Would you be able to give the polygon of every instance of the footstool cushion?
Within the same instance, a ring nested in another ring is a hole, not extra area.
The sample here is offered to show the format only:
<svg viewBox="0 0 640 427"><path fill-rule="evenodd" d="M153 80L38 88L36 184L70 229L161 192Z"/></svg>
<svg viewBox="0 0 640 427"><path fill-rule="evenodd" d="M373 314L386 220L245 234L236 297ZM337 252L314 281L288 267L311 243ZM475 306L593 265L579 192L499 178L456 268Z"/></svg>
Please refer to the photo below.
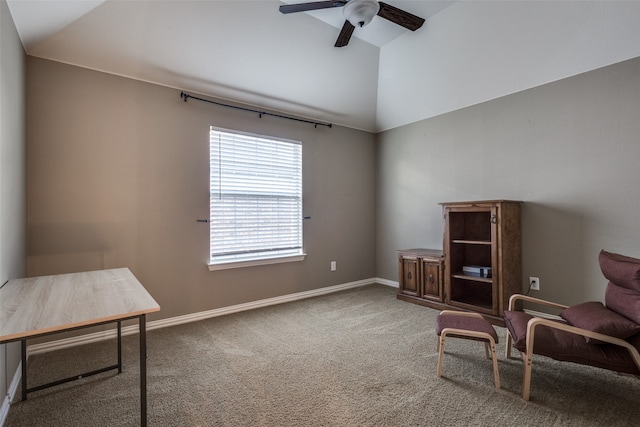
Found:
<svg viewBox="0 0 640 427"><path fill-rule="evenodd" d="M494 328L488 321L481 317L462 316L457 313L456 314L440 315L436 318L436 332L439 337L443 329L447 328L451 328L466 331L473 331L486 333L492 337L495 343L499 342L498 336ZM470 339L482 341L488 341L487 338L476 337L472 337L465 334L459 335L455 333L450 333L449 335L454 337Z"/></svg>
<svg viewBox="0 0 640 427"><path fill-rule="evenodd" d="M438 342L438 349L439 353L437 371L437 376L441 378L442 362L444 352L445 338L448 336L485 342L486 357L489 357L490 351L493 364L494 380L496 388L500 388L499 374L497 361L496 344L499 340L496 332L492 325L478 313L466 312L459 312L448 310L440 312L436 319L436 332L439 337Z"/></svg>

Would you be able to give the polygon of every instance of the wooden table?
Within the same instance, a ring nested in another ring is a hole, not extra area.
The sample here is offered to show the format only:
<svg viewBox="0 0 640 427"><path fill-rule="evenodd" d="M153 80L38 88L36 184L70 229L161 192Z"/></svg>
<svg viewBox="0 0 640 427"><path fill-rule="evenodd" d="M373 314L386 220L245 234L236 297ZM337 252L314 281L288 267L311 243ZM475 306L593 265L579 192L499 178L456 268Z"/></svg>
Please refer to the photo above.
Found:
<svg viewBox="0 0 640 427"><path fill-rule="evenodd" d="M15 341L21 341L22 373L22 400L26 399L28 393L114 369L122 373L121 338L121 324L123 320L138 318L139 325L141 416L141 426L147 426L146 366L146 314L160 310L159 306L127 267L105 270L18 279L10 280L0 288L0 344ZM95 371L85 373L32 388L27 388L27 339L114 322L117 323L117 341L118 363Z"/></svg>

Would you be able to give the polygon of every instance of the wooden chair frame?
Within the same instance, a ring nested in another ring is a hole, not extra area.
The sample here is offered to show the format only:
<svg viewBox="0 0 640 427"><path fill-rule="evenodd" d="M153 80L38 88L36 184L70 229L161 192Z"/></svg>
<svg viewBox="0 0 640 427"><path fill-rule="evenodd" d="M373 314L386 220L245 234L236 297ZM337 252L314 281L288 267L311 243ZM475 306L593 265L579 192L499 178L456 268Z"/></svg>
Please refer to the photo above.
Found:
<svg viewBox="0 0 640 427"><path fill-rule="evenodd" d="M636 348L626 341L607 335L572 326L566 323L560 322L546 318L538 317L534 317L527 323L526 342L526 351L520 353L524 363L524 370L522 390L522 396L524 400L528 401L530 397L530 392L532 369L532 362L536 328L541 325L575 334L599 340L607 343L624 347L629 353L638 369L640 370L640 354ZM568 308L568 306L520 294L513 294L509 301L509 311L515 311L518 301L527 301L549 307L563 309ZM505 354L507 358L510 358L510 352L512 341L512 337L508 331Z"/></svg>

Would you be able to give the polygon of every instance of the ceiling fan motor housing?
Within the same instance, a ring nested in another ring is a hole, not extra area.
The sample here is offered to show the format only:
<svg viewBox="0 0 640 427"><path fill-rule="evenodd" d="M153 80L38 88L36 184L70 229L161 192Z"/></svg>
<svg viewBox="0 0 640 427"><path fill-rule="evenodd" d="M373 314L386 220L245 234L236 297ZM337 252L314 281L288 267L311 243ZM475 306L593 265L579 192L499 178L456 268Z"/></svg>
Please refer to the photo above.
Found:
<svg viewBox="0 0 640 427"><path fill-rule="evenodd" d="M380 6L377 0L350 0L343 8L343 13L346 19L354 26L362 27L370 23L372 19L376 16L380 9Z"/></svg>

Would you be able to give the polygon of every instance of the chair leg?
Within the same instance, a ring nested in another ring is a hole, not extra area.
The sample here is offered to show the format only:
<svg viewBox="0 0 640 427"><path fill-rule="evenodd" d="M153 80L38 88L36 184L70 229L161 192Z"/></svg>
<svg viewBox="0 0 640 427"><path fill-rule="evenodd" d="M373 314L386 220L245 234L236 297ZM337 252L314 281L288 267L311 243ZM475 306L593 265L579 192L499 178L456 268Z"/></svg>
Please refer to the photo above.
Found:
<svg viewBox="0 0 640 427"><path fill-rule="evenodd" d="M445 335L443 332L439 338L438 344L438 348L439 356L438 354L437 373L437 377L440 378L441 376L442 366L442 362L444 354Z"/></svg>
<svg viewBox="0 0 640 427"><path fill-rule="evenodd" d="M490 342L490 346L492 357L493 364L494 380L496 389L500 389L500 383L499 372L496 347L495 343L493 339L491 339Z"/></svg>
<svg viewBox="0 0 640 427"><path fill-rule="evenodd" d="M530 391L532 371L532 354L526 354L522 353L524 360L524 372L522 390L522 396L524 401L529 401L530 397Z"/></svg>
<svg viewBox="0 0 640 427"><path fill-rule="evenodd" d="M507 331L506 339L505 358L510 360L511 354L512 338L508 330Z"/></svg>
<svg viewBox="0 0 640 427"><path fill-rule="evenodd" d="M492 357L490 353L490 344L489 342L485 342L484 349L485 347L485 355L487 359L490 359Z"/></svg>

